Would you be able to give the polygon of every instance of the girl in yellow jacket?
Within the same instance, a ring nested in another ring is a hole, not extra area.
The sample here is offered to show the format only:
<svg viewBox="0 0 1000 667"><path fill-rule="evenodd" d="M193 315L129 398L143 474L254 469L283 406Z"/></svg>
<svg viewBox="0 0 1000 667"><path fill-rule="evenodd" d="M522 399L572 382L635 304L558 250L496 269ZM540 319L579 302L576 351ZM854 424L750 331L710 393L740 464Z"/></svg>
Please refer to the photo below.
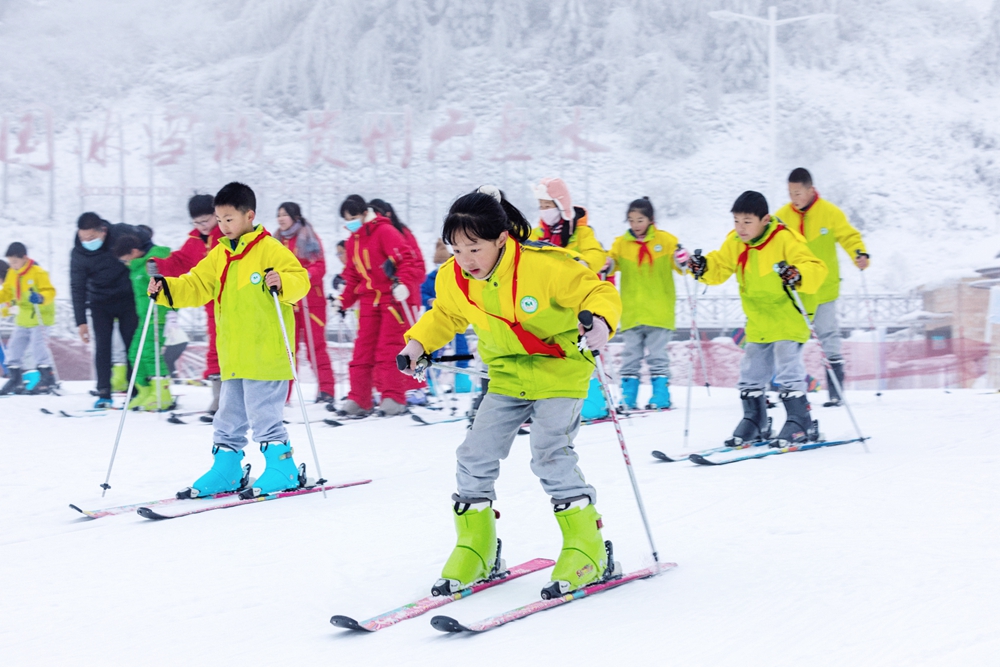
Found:
<svg viewBox="0 0 1000 667"><path fill-rule="evenodd" d="M745 415L726 445L739 447L770 438L769 420L766 414L766 392L773 378L786 411L786 421L779 434L770 444L776 447L817 438L818 428L810 416L802 348L810 337L810 330L798 309L790 290L794 289L804 294L813 294L822 286L828 268L809 249L803 237L768 214L768 206L763 194L748 190L737 199L732 208L735 229L727 237L721 248L705 256L694 255L688 264L696 279L709 284L722 284L735 272L747 321L745 330L747 343L740 370L739 389ZM782 262L787 263L780 273L775 269Z"/></svg>
<svg viewBox="0 0 1000 667"><path fill-rule="evenodd" d="M567 184L561 178L543 178L537 185L531 186L539 204L539 225L531 231L531 239L548 242L576 253L589 268L596 272L600 271L605 263L607 253L589 225L589 217L586 209L579 206L574 207Z"/></svg>
<svg viewBox="0 0 1000 667"><path fill-rule="evenodd" d="M603 579L615 572L602 538L595 489L586 483L572 444L580 426L581 407L593 368L592 354L579 350L578 341L582 335L589 350L602 350L619 320L622 305L616 290L565 249L529 242L530 227L523 215L493 186L485 186L456 200L445 221L441 237L455 253L438 271L435 303L406 334L407 344L401 352L411 360L411 370L419 358L441 348L471 324L479 337L478 351L489 368L490 386L467 436L457 452L457 493L452 496L458 542L433 590L446 596L504 572L492 507L500 460L506 459L520 425L531 417L532 468L550 497L565 543L544 595L557 596ZM594 313L595 326L585 334L578 324L578 314L585 309Z"/></svg>
<svg viewBox="0 0 1000 667"><path fill-rule="evenodd" d="M309 275L295 256L255 221L256 198L251 188L241 183L229 183L214 198L216 216L224 236L191 271L176 278L152 277L148 289L160 304L175 307L199 307L214 300L218 355L222 379L219 408L214 416L213 467L178 496L197 497L242 489L248 481L242 462L250 423L266 462L266 468L246 494L263 495L297 487L300 481L282 418L291 370L270 287L277 288L288 342L296 350L293 305L305 296L310 288Z"/></svg>
<svg viewBox="0 0 1000 667"><path fill-rule="evenodd" d="M627 210L628 232L616 238L609 255L607 272L620 271L620 287L623 305L621 335L625 343L621 367L623 408L636 409L641 365L644 355L649 369L653 391L647 409L665 409L670 407L668 344L672 337L675 326L676 291L673 274L682 272L676 259L679 249L677 237L656 227L653 206L647 196L631 202Z"/></svg>
<svg viewBox="0 0 1000 667"><path fill-rule="evenodd" d="M39 380L29 392L34 394L50 392L58 386L52 369L53 359L47 343L47 328L54 323L55 315L54 297L56 292L50 281L48 273L27 256L27 250L23 243L14 242L7 248L6 257L10 266L0 291L0 303L16 302L18 306L16 326L9 339L5 363L9 372L9 378L0 390L0 395L26 392L21 364L24 353L30 345L32 358L39 373Z"/></svg>

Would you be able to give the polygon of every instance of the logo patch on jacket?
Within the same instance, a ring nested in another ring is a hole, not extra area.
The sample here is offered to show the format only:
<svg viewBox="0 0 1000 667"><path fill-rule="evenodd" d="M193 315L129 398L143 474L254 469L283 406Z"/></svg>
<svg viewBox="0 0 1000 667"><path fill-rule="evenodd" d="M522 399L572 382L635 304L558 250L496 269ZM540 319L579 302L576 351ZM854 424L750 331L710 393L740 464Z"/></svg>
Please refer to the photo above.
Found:
<svg viewBox="0 0 1000 667"><path fill-rule="evenodd" d="M825 235L828 234L828 229L824 227L820 228L820 233L821 235Z"/></svg>
<svg viewBox="0 0 1000 667"><path fill-rule="evenodd" d="M538 307L538 302L536 298L532 296L524 296L520 301L520 306L522 310L526 313L531 314L537 311Z"/></svg>
<svg viewBox="0 0 1000 667"><path fill-rule="evenodd" d="M659 252L663 251L662 250L662 245L658 244L657 243L654 247L654 251Z"/></svg>
<svg viewBox="0 0 1000 667"><path fill-rule="evenodd" d="M256 285L260 283L262 279L260 272L254 272L250 277L251 284Z"/></svg>

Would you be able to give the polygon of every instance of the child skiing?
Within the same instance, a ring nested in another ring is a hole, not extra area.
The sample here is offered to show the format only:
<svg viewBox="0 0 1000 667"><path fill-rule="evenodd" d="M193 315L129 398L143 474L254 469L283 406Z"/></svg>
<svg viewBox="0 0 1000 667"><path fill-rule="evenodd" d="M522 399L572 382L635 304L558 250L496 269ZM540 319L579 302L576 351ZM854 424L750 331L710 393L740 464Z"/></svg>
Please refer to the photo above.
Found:
<svg viewBox="0 0 1000 667"><path fill-rule="evenodd" d="M438 238L433 259L436 268L428 274L421 286L421 300L424 308L428 310L433 307L433 303L436 299L435 283L440 267L452 256L447 246L442 240ZM460 373L454 373L454 393L470 393L472 388L470 377ZM454 355L469 355L469 348L466 334L463 332L456 335L454 339ZM467 360L457 361L456 366L463 368L468 368L469 364Z"/></svg>
<svg viewBox="0 0 1000 667"><path fill-rule="evenodd" d="M331 404L334 400L335 381L326 341L327 304L323 291L323 282L326 272L326 263L321 240L312 225L302 215L299 205L293 202L284 202L279 207L277 213L278 230L277 237L296 257L309 274L311 286L307 297L293 306L297 341L306 344L308 354L318 380L318 390L315 402Z"/></svg>
<svg viewBox="0 0 1000 667"><path fill-rule="evenodd" d="M158 273L167 277L177 277L193 269L219 242L223 236L217 222L213 196L206 194L196 194L189 199L188 210L193 228L182 246L165 258L155 260ZM208 340L204 378L211 382L213 396L207 415L203 415L202 419L209 422L218 409L221 380L216 342L216 328L214 306L210 301L205 307L207 320Z"/></svg>
<svg viewBox="0 0 1000 667"><path fill-rule="evenodd" d="M167 321L168 308L158 305L156 311L150 314L151 321L142 348L142 358L136 359L142 335L133 336L128 352L129 367L137 367L135 384L136 393L128 403L128 409L150 411L173 409L174 402L170 392L170 381L168 369L162 350L166 340L164 334ZM166 258L170 253L169 248L154 245L149 238L125 233L115 242L114 253L128 267L135 298L135 305L140 324L147 313L149 301L147 290L149 275L147 263L154 258Z"/></svg>
<svg viewBox="0 0 1000 667"><path fill-rule="evenodd" d="M587 347L598 352L605 346L619 319L622 304L615 288L580 263L574 254L554 246L529 242L530 226L522 214L493 186L485 186L458 199L451 207L442 229L442 239L454 248L454 257L445 262L437 275L435 304L406 335L407 343L401 353L411 360L411 373L420 357L440 348L471 324L479 337L479 353L489 368L490 386L463 444L457 450L457 493L452 496L458 542L432 592L446 596L502 572L493 506L500 459L506 459L521 423L531 417L532 468L551 497L555 516L563 535L563 548L543 596L555 597L616 574L602 536L595 489L584 481L572 443L580 427L580 410L594 366L591 356L580 351L578 314L586 309L594 313L594 326L584 336Z"/></svg>
<svg viewBox="0 0 1000 667"><path fill-rule="evenodd" d="M283 421L283 408L292 375L270 288L277 288L289 342L294 341L294 322L291 305L306 296L310 288L309 275L292 253L255 222L256 199L252 188L236 182L224 186L214 199L219 226L225 238L188 273L176 278L152 277L147 288L160 304L175 307L197 307L213 300L218 331L217 342L222 379L219 409L214 418L213 466L178 497L196 497L240 489L245 478L242 462L250 424L266 460L266 468L248 493L261 495L298 487L300 479Z"/></svg>
<svg viewBox="0 0 1000 667"><path fill-rule="evenodd" d="M653 205L647 196L630 202L627 211L629 231L614 240L606 268L606 273L621 272L620 285L623 306L621 328L621 335L625 343L621 368L622 400L625 410L636 410L641 368L644 353L651 377L652 393L647 409L665 409L670 407L668 344L672 338L675 322L676 291L673 274L682 272L678 262L679 245L676 236L656 227Z"/></svg>
<svg viewBox="0 0 1000 667"><path fill-rule="evenodd" d="M842 399L829 376L832 369L842 388L844 381L844 360L841 354L841 337L836 305L840 287L840 273L836 245L840 244L860 271L869 267L869 256L859 231L851 225L840 208L820 196L814 186L810 171L800 167L793 170L788 177L788 189L791 201L778 211L777 215L805 238L811 251L826 264L828 271L826 279L814 295L803 299L805 306L811 309L815 303L814 328L831 367L827 372L827 384L829 399L823 407L834 407L842 404Z"/></svg>
<svg viewBox="0 0 1000 667"><path fill-rule="evenodd" d="M23 381L23 355L30 345L32 358L39 373L39 381L28 393L36 394L47 393L57 388L57 382L52 369L53 359L47 343L48 327L54 325L55 315L54 299L56 292L49 279L48 273L27 256L27 250L23 243L14 242L7 248L5 256L10 267L0 289L0 303L17 302L18 310L15 327L8 341L6 357L4 364L8 370L8 380L0 390L0 395L19 394L27 391Z"/></svg>
<svg viewBox="0 0 1000 667"><path fill-rule="evenodd" d="M539 202L539 226L532 230L531 239L545 241L577 253L593 271L598 272L604 265L607 254L589 225L587 211L582 207L574 206L566 183L561 178L543 178L532 189Z"/></svg>
<svg viewBox="0 0 1000 667"><path fill-rule="evenodd" d="M696 279L710 285L721 284L735 273L739 284L743 309L747 316L745 355L741 363L738 386L745 415L726 445L735 446L771 438L765 393L773 381L779 388L779 396L786 410L786 422L771 446L777 447L818 438L818 427L810 417L802 345L810 339L810 332L789 291L794 288L804 294L813 294L820 288L827 274L826 266L809 249L801 235L770 215L765 197L758 192L746 191L738 197L732 208L735 229L728 235L721 248L704 256L696 254L689 259L689 266ZM774 269L785 262L780 274Z"/></svg>
<svg viewBox="0 0 1000 667"><path fill-rule="evenodd" d="M345 416L357 418L370 414L373 408L372 390L373 386L381 393L380 412L389 417L407 412L405 391L413 386L412 380L401 376L396 369L395 357L408 325L408 317L404 309L419 309L419 287L425 269L413 252L411 244L389 219L376 213L360 195L349 195L342 204L340 212L351 235L346 242L348 261L342 274L345 281L343 293L339 297L339 311L359 303L359 328L350 367L350 392L340 412Z"/></svg>

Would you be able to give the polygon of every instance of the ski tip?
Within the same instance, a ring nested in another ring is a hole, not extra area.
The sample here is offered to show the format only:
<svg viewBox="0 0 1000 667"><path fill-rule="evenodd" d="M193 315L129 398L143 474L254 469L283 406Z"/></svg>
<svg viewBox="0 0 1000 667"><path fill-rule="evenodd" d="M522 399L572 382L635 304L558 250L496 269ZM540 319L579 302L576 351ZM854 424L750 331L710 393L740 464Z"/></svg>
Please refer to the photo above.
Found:
<svg viewBox="0 0 1000 667"><path fill-rule="evenodd" d="M330 620L331 624L339 628L356 631L369 632L373 632L373 631L359 624L355 619L341 615L333 615Z"/></svg>
<svg viewBox="0 0 1000 667"><path fill-rule="evenodd" d="M187 423L182 420L175 414L171 413L167 420L169 423L178 424L183 424Z"/></svg>
<svg viewBox="0 0 1000 667"><path fill-rule="evenodd" d="M469 631L471 630L464 626L454 619L450 617L441 615L437 615L432 618L430 622L432 627L439 631L447 633L457 633Z"/></svg>
<svg viewBox="0 0 1000 667"><path fill-rule="evenodd" d="M664 453L654 449L651 453L654 458L661 461L666 462L676 462L676 459L671 458Z"/></svg>
<svg viewBox="0 0 1000 667"><path fill-rule="evenodd" d="M719 464L710 460L701 455L697 454L692 454L687 458L692 462L701 465L714 466Z"/></svg>
<svg viewBox="0 0 1000 667"><path fill-rule="evenodd" d="M517 435L523 436L524 435L530 435L530 432L522 427L518 429Z"/></svg>
<svg viewBox="0 0 1000 667"><path fill-rule="evenodd" d="M171 518L171 517L161 515L146 507L141 507L137 509L137 514L147 519L154 520L163 520Z"/></svg>
<svg viewBox="0 0 1000 667"><path fill-rule="evenodd" d="M88 512L80 508L74 504L69 504L69 507L74 510L90 518L93 518Z"/></svg>
<svg viewBox="0 0 1000 667"><path fill-rule="evenodd" d="M40 411L44 414L49 415L53 415L54 413L45 408L40 408Z"/></svg>
<svg viewBox="0 0 1000 667"><path fill-rule="evenodd" d="M332 419L330 419L326 418L328 419L323 419L323 423L324 423L329 426L334 427L338 427L343 425L342 422Z"/></svg>

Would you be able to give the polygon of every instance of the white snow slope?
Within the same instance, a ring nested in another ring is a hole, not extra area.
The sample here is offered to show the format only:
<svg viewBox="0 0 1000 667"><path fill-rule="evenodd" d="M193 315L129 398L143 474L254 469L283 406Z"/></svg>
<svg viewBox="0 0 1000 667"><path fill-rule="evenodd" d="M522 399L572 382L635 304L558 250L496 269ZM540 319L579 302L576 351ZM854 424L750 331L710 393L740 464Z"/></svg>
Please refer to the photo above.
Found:
<svg viewBox="0 0 1000 667"><path fill-rule="evenodd" d="M872 437L870 455L855 445L706 469L687 463L655 464L649 450L682 451L683 410L628 421L624 427L662 558L680 563L678 569L476 636L445 637L429 627L429 615L363 637L338 630L327 622L333 613L365 618L427 594L453 544L449 497L453 490L454 450L464 436L464 424L419 427L406 418L315 429L325 475L336 482L371 477L370 485L232 509L155 523L132 514L89 521L66 507L69 502L92 508L165 497L188 484L209 465L210 426L172 426L156 415L129 414L107 498L99 495L120 413L85 419L46 417L37 410L85 407L88 384L78 384L64 397L14 397L0 401L6 481L0 486L0 661L5 665L467 664L664 665L996 665L1000 649L1000 532L1000 488L994 418L1000 393L920 391L851 394L858 420ZM582 467L598 491L606 531L627 570L647 565L650 555L611 424L583 427L577 441ZM527 437L518 439L498 481L499 531L509 563L557 555L561 538L547 498L530 472ZM547 575L540 573L444 607L441 612L469 622L536 599ZM710 398L695 390L691 439L704 446L721 441L738 419L738 401L733 390L714 389ZM816 413L828 437L852 435L845 411L818 408ZM302 425L290 426L298 460L312 464ZM183 407L194 410L207 401L204 389L184 388ZM247 457L259 471L263 457L254 448Z"/></svg>

